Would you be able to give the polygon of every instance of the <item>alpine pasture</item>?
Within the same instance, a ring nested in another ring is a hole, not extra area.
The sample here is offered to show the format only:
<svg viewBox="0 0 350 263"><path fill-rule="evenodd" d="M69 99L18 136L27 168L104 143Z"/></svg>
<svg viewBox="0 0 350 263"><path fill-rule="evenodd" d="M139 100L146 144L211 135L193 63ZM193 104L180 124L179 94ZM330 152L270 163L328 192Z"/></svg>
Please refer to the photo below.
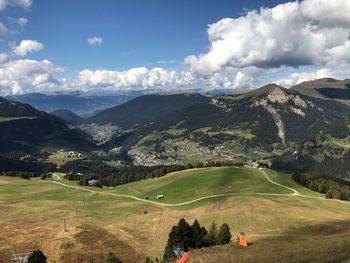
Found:
<svg viewBox="0 0 350 263"><path fill-rule="evenodd" d="M160 178L149 179L112 188L81 187L75 182L70 182L57 175L53 180L41 180L37 178L30 180L0 176L0 262L7 262L12 253L23 253L40 247L49 258L49 262L86 262L93 260L98 261L105 252L112 251L126 262L142 261L148 256L161 258L170 229L182 218L192 223L195 219L208 228L213 220L218 224L228 223L234 240L240 231L245 231L251 245L245 250L233 242L225 247L208 248L190 252L193 262L212 262L211 254L222 255L221 262L239 262L244 261L265 262L294 262L299 257L311 261L317 258L319 262L336 262L350 257L350 203L326 199L323 195L304 188L293 181L290 175L272 171L233 167L195 169L172 173ZM67 230L65 232L63 223L66 218ZM156 195L163 195L162 199L156 199Z"/></svg>

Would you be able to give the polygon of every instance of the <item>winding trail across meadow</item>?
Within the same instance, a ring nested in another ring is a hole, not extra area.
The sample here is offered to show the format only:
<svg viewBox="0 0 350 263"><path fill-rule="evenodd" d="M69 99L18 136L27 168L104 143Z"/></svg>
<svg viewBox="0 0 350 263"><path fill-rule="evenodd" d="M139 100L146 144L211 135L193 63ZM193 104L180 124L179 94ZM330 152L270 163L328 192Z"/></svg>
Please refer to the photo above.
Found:
<svg viewBox="0 0 350 263"><path fill-rule="evenodd" d="M347 204L350 204L350 202L340 200L332 199L328 199L321 197L312 196L304 195L300 194L296 189L280 184L274 181L269 177L265 171L260 171L270 183L289 190L293 193L288 194L266 193L261 193L257 192L251 193L229 193L210 195L194 199L189 201L178 203L173 204L167 203L162 203L155 201L144 199L134 196L130 195L126 195L108 192L97 191L83 187L77 186L68 185L64 183L56 181L45 181L66 187L98 194L107 195L123 198L127 198L142 202L144 202L152 204L163 207L174 207L186 205L194 203L200 201L215 198L228 196L243 195L253 195L276 196L295 196L307 198L313 198L317 199L335 201Z"/></svg>

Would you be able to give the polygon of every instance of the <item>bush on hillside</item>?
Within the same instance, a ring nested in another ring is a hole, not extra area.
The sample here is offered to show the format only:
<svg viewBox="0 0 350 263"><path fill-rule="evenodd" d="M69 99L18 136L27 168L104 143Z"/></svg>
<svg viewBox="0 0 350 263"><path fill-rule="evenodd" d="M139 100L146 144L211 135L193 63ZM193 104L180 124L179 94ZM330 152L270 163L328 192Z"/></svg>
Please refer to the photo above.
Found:
<svg viewBox="0 0 350 263"><path fill-rule="evenodd" d="M199 223L196 219L191 226L187 223L185 219L181 219L177 225L172 227L171 231L170 231L166 247L164 253L164 259L169 259L175 257L173 250L176 247L182 247L185 251L191 248L200 248L210 246L214 246L218 244L226 244L230 242L231 238L230 230L229 226L225 223L221 226L219 232L217 230L217 226L215 222L212 222L209 232L203 227Z"/></svg>
<svg viewBox="0 0 350 263"><path fill-rule="evenodd" d="M231 237L230 229L228 225L229 224L223 223L225 224L222 224L218 233L217 238L218 244L222 245L224 244L228 244L230 242L232 235Z"/></svg>
<svg viewBox="0 0 350 263"><path fill-rule="evenodd" d="M112 252L110 252L106 254L104 258L103 263L122 263L122 261L115 256Z"/></svg>
<svg viewBox="0 0 350 263"><path fill-rule="evenodd" d="M46 262L47 257L44 255L42 251L38 250L34 251L33 252L28 259L28 263L46 263L47 261Z"/></svg>

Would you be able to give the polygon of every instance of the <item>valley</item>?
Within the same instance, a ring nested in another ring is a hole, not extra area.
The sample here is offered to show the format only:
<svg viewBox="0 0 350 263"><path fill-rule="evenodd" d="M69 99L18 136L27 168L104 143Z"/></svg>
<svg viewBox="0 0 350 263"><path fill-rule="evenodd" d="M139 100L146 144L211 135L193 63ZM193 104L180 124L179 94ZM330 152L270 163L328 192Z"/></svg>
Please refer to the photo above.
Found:
<svg viewBox="0 0 350 263"><path fill-rule="evenodd" d="M207 0L151 0L147 1L75 0L0 0L0 263L303 263L350 263L350 0L253 0L249 1Z"/></svg>
<svg viewBox="0 0 350 263"><path fill-rule="evenodd" d="M281 262L295 262L296 258L303 262L338 262L350 258L347 248L350 243L349 174L350 146L350 112L348 106L338 99L324 98L270 84L242 94L206 95L191 93L145 95L105 110L85 119L67 110L60 110L50 113L40 111L27 104L1 98L0 112L0 194L0 262L7 262L13 253L26 253L38 248L45 252L51 262L100 262L105 254L112 251L125 262L144 262L147 257L162 259L170 230L182 217L191 223L196 219L208 229L214 220L217 224L228 223L233 238L229 244L190 251L192 262L210 262L218 258L223 262ZM234 241L240 231L245 231L251 244L246 250L239 247ZM311 181L296 181L296 174Z"/></svg>

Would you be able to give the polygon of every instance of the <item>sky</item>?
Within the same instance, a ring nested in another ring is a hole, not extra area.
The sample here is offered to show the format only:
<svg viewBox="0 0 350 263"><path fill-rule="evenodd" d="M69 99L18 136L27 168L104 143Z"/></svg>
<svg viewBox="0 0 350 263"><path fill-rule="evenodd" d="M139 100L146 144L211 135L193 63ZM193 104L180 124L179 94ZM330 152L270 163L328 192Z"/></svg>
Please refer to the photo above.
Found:
<svg viewBox="0 0 350 263"><path fill-rule="evenodd" d="M255 88L271 82L287 87L316 78L331 77L343 79L349 76L350 46L350 0L304 0L295 2L271 0L248 0L244 1L216 0L88 0L0 0L0 95L20 94L36 92L49 93L60 91L68 92L76 90L97 92L110 91L147 90L162 91L185 90L197 90L208 91L216 89L224 89L230 91Z"/></svg>

